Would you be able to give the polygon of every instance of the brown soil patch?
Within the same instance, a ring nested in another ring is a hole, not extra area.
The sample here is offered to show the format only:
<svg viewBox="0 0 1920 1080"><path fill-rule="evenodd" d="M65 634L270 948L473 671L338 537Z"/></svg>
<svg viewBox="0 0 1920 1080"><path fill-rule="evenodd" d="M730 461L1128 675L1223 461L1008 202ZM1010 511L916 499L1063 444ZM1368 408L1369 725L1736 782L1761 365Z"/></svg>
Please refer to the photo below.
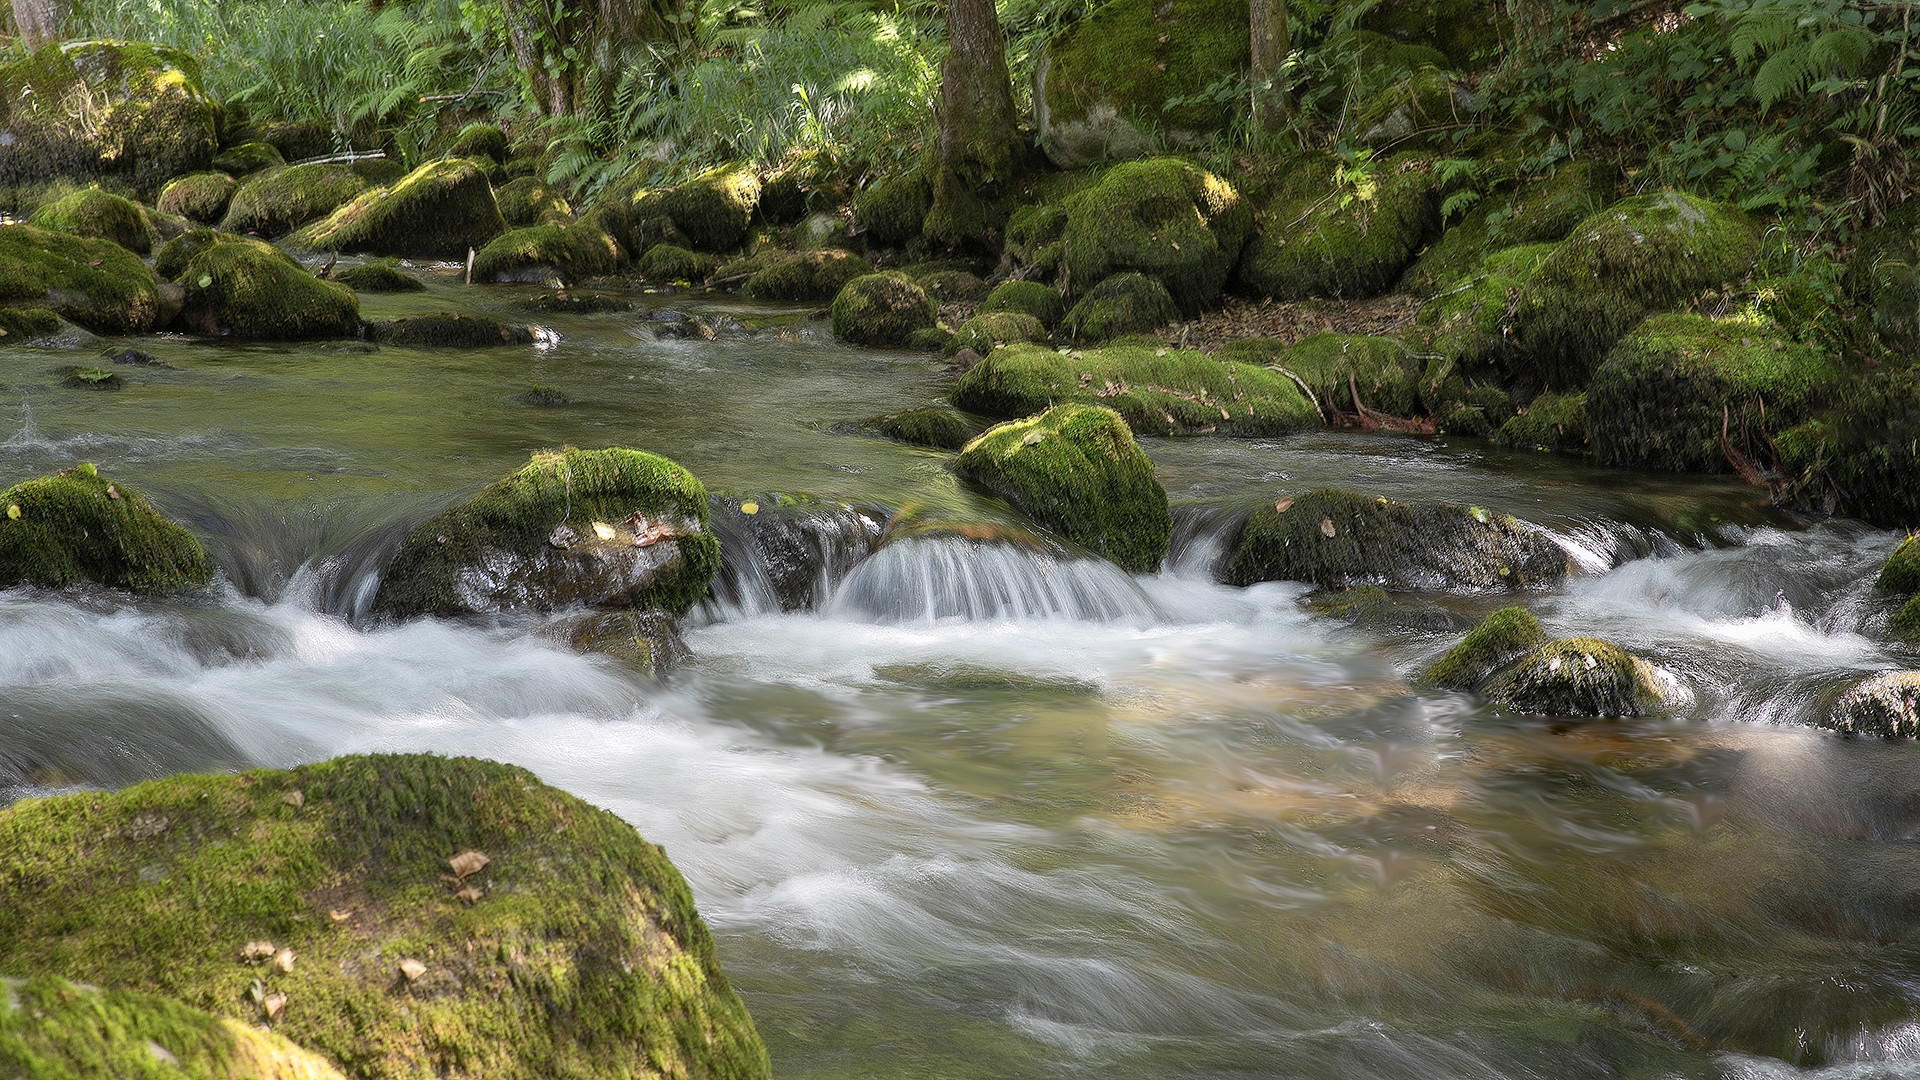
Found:
<svg viewBox="0 0 1920 1080"><path fill-rule="evenodd" d="M1275 338L1289 345L1318 333L1329 332L1360 335L1392 336L1411 324L1422 301L1402 293L1365 300L1315 300L1284 302L1268 299L1257 301L1229 298L1223 308L1203 313L1197 319L1156 330L1156 336L1177 346L1209 353L1230 341L1256 337Z"/></svg>

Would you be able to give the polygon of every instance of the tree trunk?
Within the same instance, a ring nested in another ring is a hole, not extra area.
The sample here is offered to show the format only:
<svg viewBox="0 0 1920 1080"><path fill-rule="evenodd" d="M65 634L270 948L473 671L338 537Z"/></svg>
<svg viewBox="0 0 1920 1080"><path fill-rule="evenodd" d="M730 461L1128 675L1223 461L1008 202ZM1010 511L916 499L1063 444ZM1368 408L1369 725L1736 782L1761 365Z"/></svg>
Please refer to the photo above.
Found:
<svg viewBox="0 0 1920 1080"><path fill-rule="evenodd" d="M1250 0L1252 109L1255 129L1264 132L1276 130L1290 117L1290 103L1282 80L1284 76L1282 69L1290 49L1286 0Z"/></svg>
<svg viewBox="0 0 1920 1080"><path fill-rule="evenodd" d="M509 38L518 66L526 73L534 102L547 116L568 114L586 108L593 83L612 84L630 46L685 37L684 0L501 0ZM34 0L15 0L16 4Z"/></svg>
<svg viewBox="0 0 1920 1080"><path fill-rule="evenodd" d="M65 0L12 0L12 10L18 34L29 51L35 50L60 39L60 27L65 11Z"/></svg>
<svg viewBox="0 0 1920 1080"><path fill-rule="evenodd" d="M931 182L935 199L922 230L933 240L952 247L991 246L995 215L989 204L1000 199L1015 171L1018 137L1004 39L993 0L950 0L948 20L949 51L943 62L937 150Z"/></svg>

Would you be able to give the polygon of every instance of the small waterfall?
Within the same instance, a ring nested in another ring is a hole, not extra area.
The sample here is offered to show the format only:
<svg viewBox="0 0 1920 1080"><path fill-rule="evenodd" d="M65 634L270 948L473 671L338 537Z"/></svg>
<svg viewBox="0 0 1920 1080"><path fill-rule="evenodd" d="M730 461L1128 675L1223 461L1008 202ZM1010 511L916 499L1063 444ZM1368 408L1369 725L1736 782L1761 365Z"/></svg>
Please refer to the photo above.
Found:
<svg viewBox="0 0 1920 1080"><path fill-rule="evenodd" d="M1170 550L1165 566L1167 571L1175 576L1214 578L1228 552L1228 545L1248 516L1248 509L1216 506L1185 506L1172 509L1173 527Z"/></svg>
<svg viewBox="0 0 1920 1080"><path fill-rule="evenodd" d="M1061 618L1092 621L1157 620L1160 612L1129 574L1103 559L1071 556L1010 543L977 541L955 536L934 535L903 539L885 546L859 565L833 598L834 614L859 621L897 623L931 623L951 619L974 621L1006 619Z"/></svg>
<svg viewBox="0 0 1920 1080"><path fill-rule="evenodd" d="M724 617L810 610L823 605L837 584L874 550L882 535L887 512L880 508L767 495L757 498L716 494L710 498L710 526L722 545L722 567L712 583L713 599L702 606L706 617L716 621Z"/></svg>

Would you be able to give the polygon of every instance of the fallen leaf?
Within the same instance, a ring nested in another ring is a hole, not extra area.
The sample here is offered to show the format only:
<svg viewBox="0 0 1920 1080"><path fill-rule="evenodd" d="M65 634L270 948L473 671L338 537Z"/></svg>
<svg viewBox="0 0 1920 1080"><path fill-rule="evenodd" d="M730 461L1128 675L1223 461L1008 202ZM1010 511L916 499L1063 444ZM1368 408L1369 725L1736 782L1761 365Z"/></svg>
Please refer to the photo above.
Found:
<svg viewBox="0 0 1920 1080"><path fill-rule="evenodd" d="M1550 658L1548 666L1550 672L1557 672L1561 665L1562 659L1558 656Z"/></svg>
<svg viewBox="0 0 1920 1080"><path fill-rule="evenodd" d="M270 941L254 940L246 943L241 950L241 960L248 962L256 962L267 959L273 956L276 950L274 945Z"/></svg>
<svg viewBox="0 0 1920 1080"><path fill-rule="evenodd" d="M280 992L275 992L266 995L262 1003L268 1021L276 1020L284 1009L287 1002L287 995Z"/></svg>
<svg viewBox="0 0 1920 1080"><path fill-rule="evenodd" d="M93 267L98 267L103 264L103 260L99 259L89 260L88 266Z"/></svg>
<svg viewBox="0 0 1920 1080"><path fill-rule="evenodd" d="M483 897L483 893L477 888L471 885L466 885L454 895L469 905L475 904Z"/></svg>
<svg viewBox="0 0 1920 1080"><path fill-rule="evenodd" d="M1045 432L1036 430L1027 432L1022 439L1022 445L1034 445L1039 443L1045 439Z"/></svg>
<svg viewBox="0 0 1920 1080"><path fill-rule="evenodd" d="M21 512L20 507L16 504L10 504L7 509L7 516L9 520L19 520L21 516Z"/></svg>
<svg viewBox="0 0 1920 1080"><path fill-rule="evenodd" d="M304 792L298 789L294 789L285 793L282 797L282 802L287 805L296 809L301 809L304 805Z"/></svg>
<svg viewBox="0 0 1920 1080"><path fill-rule="evenodd" d="M399 972L410 982L416 981L424 975L427 969L423 963L415 959L405 958L399 962Z"/></svg>
<svg viewBox="0 0 1920 1080"><path fill-rule="evenodd" d="M328 914L331 921L338 923L343 923L352 918L352 912L345 910L331 909Z"/></svg>
<svg viewBox="0 0 1920 1080"><path fill-rule="evenodd" d="M1319 525L1320 531L1324 537L1333 538L1336 534L1336 528L1329 518L1323 517Z"/></svg>
<svg viewBox="0 0 1920 1080"><path fill-rule="evenodd" d="M593 522L592 528L596 536L602 540L612 540L616 534L615 528L603 522Z"/></svg>
<svg viewBox="0 0 1920 1080"><path fill-rule="evenodd" d="M107 497L111 500L119 500L120 496L115 485L109 484L106 491Z"/></svg>
<svg viewBox="0 0 1920 1080"><path fill-rule="evenodd" d="M756 514L759 508L756 502L750 501L746 501L741 504L740 509L742 514L751 516Z"/></svg>
<svg viewBox="0 0 1920 1080"><path fill-rule="evenodd" d="M449 866L458 877L463 879L482 869L490 863L489 857L483 853L476 850L467 850L448 860Z"/></svg>
<svg viewBox="0 0 1920 1080"><path fill-rule="evenodd" d="M1276 513L1285 513L1292 507L1294 500L1289 497L1277 501L1274 506Z"/></svg>
<svg viewBox="0 0 1920 1080"><path fill-rule="evenodd" d="M1594 670L1598 666L1596 658L1590 654L1586 654L1584 658L1586 670Z"/></svg>
<svg viewBox="0 0 1920 1080"><path fill-rule="evenodd" d="M274 953L271 964L274 969L283 973L290 973L294 967L295 959L295 954L292 949L283 947Z"/></svg>

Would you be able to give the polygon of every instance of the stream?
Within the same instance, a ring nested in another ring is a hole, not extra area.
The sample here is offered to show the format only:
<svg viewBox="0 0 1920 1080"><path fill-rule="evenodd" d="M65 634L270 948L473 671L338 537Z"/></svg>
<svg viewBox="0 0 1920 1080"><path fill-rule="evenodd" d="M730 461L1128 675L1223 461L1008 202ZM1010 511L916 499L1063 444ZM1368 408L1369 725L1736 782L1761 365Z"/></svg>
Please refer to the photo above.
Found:
<svg viewBox="0 0 1920 1080"><path fill-rule="evenodd" d="M689 882L782 1078L1395 1078L1920 1077L1920 755L1911 744L1841 738L1808 726L1838 687L1920 659L1886 642L1886 609L1870 586L1897 535L1842 521L1806 526L1731 479L1642 475L1499 451L1474 440L1344 435L1145 441L1176 510L1175 552L1161 574L1130 576L1105 563L937 536L896 541L869 557L828 558L810 608L785 612L758 586L752 548L729 545L726 587L682 624L691 655L661 682L571 651L542 620L380 624L364 614L382 561L408 527L553 446L627 446L673 457L717 493L812 493L881 515L910 504L956 520L1009 517L950 475L943 455L847 431L842 422L932 402L950 385L938 358L839 346L805 309L722 298L636 294L634 312L532 316L515 310L533 288L466 289L445 276L421 294L362 298L368 318L453 309L550 327L538 347L425 351L338 342L234 345L171 337L0 350L0 486L90 460L199 533L223 573L211 596L138 600L102 591L0 591L0 803L73 786L117 786L175 772L285 765L369 751L430 751L507 760L622 817L667 851ZM1329 484L1398 498L1472 502L1546 527L1580 567L1561 587L1521 597L1553 635L1602 635L1679 675L1692 705L1663 719L1569 724L1500 715L1469 695L1416 689L1409 676L1508 596L1396 597L1389 609L1342 618L1292 584L1222 587L1209 574L1231 511ZM145 349L170 367L114 365L122 390L67 389L63 370L98 363L107 345ZM714 338L655 338L669 310L713 325ZM518 400L537 383L574 399L554 408Z"/></svg>

